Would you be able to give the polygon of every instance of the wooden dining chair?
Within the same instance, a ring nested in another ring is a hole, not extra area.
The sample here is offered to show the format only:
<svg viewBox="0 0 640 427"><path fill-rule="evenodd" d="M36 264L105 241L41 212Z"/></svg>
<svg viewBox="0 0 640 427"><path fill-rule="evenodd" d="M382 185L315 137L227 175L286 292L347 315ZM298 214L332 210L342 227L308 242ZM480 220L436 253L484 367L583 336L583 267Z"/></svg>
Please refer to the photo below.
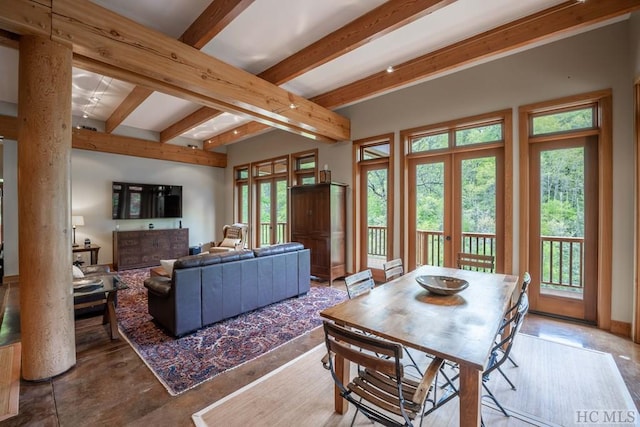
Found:
<svg viewBox="0 0 640 427"><path fill-rule="evenodd" d="M503 322L508 322L509 318L513 317L513 314L518 308L521 304L523 299L527 295L527 291L529 286L531 282L531 275L526 271L523 275L523 279L518 297L516 301L505 313L504 320ZM508 360L515 366L513 367L518 367L518 365L515 361L512 354L508 356ZM508 378L507 379L505 375L505 379L510 382Z"/></svg>
<svg viewBox="0 0 640 427"><path fill-rule="evenodd" d="M424 406L433 387L443 359L437 357L432 359L423 377L417 381L404 376L401 360L404 348L400 344L361 333L324 321L325 343L330 357L328 362L332 377L343 398L356 407L354 419L360 412L372 421L388 426L412 426L414 421L418 416L422 420ZM357 364L360 368L348 384L344 384L336 371L335 356L343 357L347 361Z"/></svg>
<svg viewBox="0 0 640 427"><path fill-rule="evenodd" d="M493 255L489 255L469 253L460 252L457 256L457 267L460 269L470 270L484 272L494 272L495 266L495 258Z"/></svg>
<svg viewBox="0 0 640 427"><path fill-rule="evenodd" d="M367 269L344 278L349 299L352 299L369 292L375 285L372 274L371 269ZM322 357L321 362L326 369L329 369L329 352Z"/></svg>
<svg viewBox="0 0 640 427"><path fill-rule="evenodd" d="M370 291L375 285L372 274L371 269L367 269L349 276L345 277L345 283L348 295L350 299L355 298Z"/></svg>
<svg viewBox="0 0 640 427"><path fill-rule="evenodd" d="M404 272L402 259L397 258L392 260L388 261L383 264L383 269L385 276L385 281L388 281L394 278L402 276Z"/></svg>
<svg viewBox="0 0 640 427"><path fill-rule="evenodd" d="M509 384L513 390L517 390L515 386L507 377L506 374L502 371L501 366L508 360L512 350L514 342L523 323L529 308L529 303L528 296L525 292L520 299L515 311L503 322L498 332L498 338L492 348L486 368L482 374L482 386L486 394L482 397L487 397L491 399L506 417L510 417L508 413L488 387L487 384L490 378L490 374L495 370L499 371ZM458 388L452 386L450 394L448 393L435 403L434 407L429 409L424 415L427 415L439 407L447 403L459 394ZM457 375L450 380L454 381L459 377Z"/></svg>

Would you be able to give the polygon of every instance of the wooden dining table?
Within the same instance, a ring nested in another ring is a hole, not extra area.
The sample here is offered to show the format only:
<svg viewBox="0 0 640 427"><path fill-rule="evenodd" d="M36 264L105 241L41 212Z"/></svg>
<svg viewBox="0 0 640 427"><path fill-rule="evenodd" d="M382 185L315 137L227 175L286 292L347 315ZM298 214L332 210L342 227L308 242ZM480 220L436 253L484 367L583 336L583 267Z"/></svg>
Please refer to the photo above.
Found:
<svg viewBox="0 0 640 427"><path fill-rule="evenodd" d="M425 353L438 356L458 364L460 376L459 392L460 426L479 426L481 421L481 403L482 373L485 368L504 314L510 304L511 298L519 277L512 275L485 273L442 267L422 266L412 272L372 289L369 293L324 310L320 314L323 318L391 340ZM415 279L422 275L448 276L469 281L469 286L458 294L444 296L434 294L422 288ZM349 382L350 362L336 358L336 369L345 385ZM348 403L335 388L335 411L343 415L348 409Z"/></svg>

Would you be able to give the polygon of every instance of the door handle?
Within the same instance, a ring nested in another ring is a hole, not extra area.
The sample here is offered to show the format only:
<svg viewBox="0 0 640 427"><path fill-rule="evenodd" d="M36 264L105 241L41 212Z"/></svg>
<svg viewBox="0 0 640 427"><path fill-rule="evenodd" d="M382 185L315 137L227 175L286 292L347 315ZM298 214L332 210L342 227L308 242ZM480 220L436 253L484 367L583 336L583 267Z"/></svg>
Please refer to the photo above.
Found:
<svg viewBox="0 0 640 427"><path fill-rule="evenodd" d="M450 241L451 240L451 236L446 236L445 239L446 241Z"/></svg>

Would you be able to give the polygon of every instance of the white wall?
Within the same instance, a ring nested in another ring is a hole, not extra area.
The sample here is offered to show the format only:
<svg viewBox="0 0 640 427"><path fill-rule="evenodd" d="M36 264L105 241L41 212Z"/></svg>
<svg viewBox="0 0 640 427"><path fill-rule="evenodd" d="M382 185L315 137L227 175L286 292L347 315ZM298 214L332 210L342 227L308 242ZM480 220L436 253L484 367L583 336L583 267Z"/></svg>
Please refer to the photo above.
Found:
<svg viewBox="0 0 640 427"><path fill-rule="evenodd" d="M634 174L632 63L629 56L631 31L629 21L619 23L477 66L341 109L337 111L351 119L352 139L358 139L390 132L398 134L400 130L512 107L514 114L514 189L514 249L518 250L518 157L517 108L521 105L609 88L613 91L614 185L613 236L612 319L630 323L632 316L633 270L633 223L633 200L630 196ZM329 163L334 179L352 185L351 144L343 143L332 145L305 141L300 137L279 131L272 132L229 146L229 169L227 173L227 182L232 182L231 168L235 165L317 146L320 150L320 164ZM227 198L232 196L232 189L228 185ZM514 270L518 270L516 252ZM351 220L351 203L347 217Z"/></svg>
<svg viewBox="0 0 640 427"><path fill-rule="evenodd" d="M179 219L135 220L124 220L116 221L111 219L111 181L183 185L183 211L182 226L189 229L190 245L220 239L223 225L222 207L226 205L224 197L224 169L173 162L73 149L71 157L72 214L84 216L85 226L76 228L76 241L82 243L86 237L101 247L99 254L99 263L112 263L112 232L117 224L121 230L147 228L151 221L156 228L178 228ZM17 142L4 140L4 195L3 212L5 251L5 275L19 275L18 256L17 161Z"/></svg>
<svg viewBox="0 0 640 427"><path fill-rule="evenodd" d="M76 241L82 243L86 237L93 243L101 246L99 262L104 263L112 263L112 232L118 225L120 230L148 229L149 223L153 223L155 229L168 228L179 228L179 219L127 220L113 220L111 216L111 186L113 181L175 185L183 185L183 209L182 226L189 229L189 240L192 245L221 238L222 220L217 212L224 204L224 169L167 161L163 161L73 149L72 154L72 215L84 215L85 226L76 228Z"/></svg>

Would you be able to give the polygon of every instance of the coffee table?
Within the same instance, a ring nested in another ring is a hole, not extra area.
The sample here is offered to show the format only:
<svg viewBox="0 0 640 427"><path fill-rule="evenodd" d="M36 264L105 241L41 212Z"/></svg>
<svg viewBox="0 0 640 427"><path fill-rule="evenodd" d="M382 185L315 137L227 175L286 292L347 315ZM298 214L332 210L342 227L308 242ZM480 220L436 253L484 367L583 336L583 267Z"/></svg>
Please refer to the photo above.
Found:
<svg viewBox="0 0 640 427"><path fill-rule="evenodd" d="M116 274L105 274L103 275L93 275L80 279L73 279L74 309L87 307L96 305L98 303L105 303L105 308L103 318L103 324L110 323L110 333L111 339L115 339L119 338L115 308L115 299L117 291L129 288ZM91 301L81 302L77 302L78 297L95 296L99 298Z"/></svg>

